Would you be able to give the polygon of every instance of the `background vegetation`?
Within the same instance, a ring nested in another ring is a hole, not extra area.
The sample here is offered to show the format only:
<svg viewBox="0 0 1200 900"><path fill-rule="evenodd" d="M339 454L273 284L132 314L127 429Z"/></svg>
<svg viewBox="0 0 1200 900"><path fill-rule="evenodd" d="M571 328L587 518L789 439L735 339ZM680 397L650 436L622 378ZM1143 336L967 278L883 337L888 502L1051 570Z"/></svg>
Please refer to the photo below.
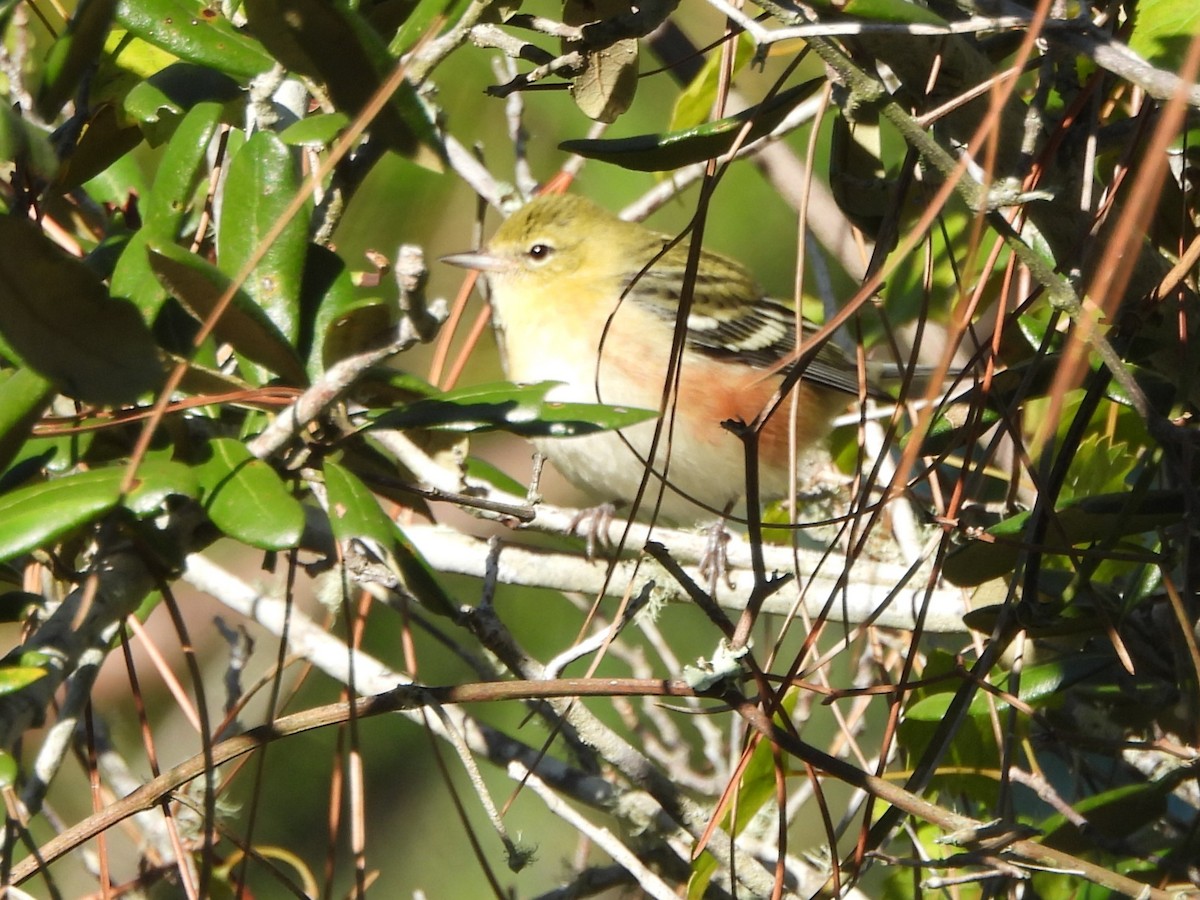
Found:
<svg viewBox="0 0 1200 900"><path fill-rule="evenodd" d="M36 895L427 896L922 896L1163 897L1200 886L1196 412L1196 156L1200 11L1171 0L1079 4L874 0L829 4L255 0L207 5L194 0L2 0L0 7L0 569L7 653L0 668L4 884ZM566 185L619 210L743 258L773 290L841 328L831 339L912 376L843 421L826 457L806 468L806 502L732 524L727 578L700 572L705 536L617 518L589 560L573 494L550 471L531 502L528 435L621 425L617 411L547 407L542 389L504 385L477 300L435 257L471 246L538 184Z"/></svg>

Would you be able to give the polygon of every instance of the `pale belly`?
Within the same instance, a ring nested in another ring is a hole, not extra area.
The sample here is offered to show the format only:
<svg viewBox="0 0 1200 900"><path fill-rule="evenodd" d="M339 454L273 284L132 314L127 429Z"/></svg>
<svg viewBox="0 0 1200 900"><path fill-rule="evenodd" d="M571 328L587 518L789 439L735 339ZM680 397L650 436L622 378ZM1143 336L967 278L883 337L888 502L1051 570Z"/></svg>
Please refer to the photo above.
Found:
<svg viewBox="0 0 1200 900"><path fill-rule="evenodd" d="M648 518L662 493L660 516L671 522L686 523L714 519L729 511L741 512L746 494L745 451L741 439L720 426L723 419L751 420L773 391L774 382L742 386L731 384L725 367L696 358L682 369L678 390L671 395L664 416L623 430L579 437L538 440L537 447L567 478L600 502L633 503L654 446L654 463L639 513ZM635 334L627 334L623 365L614 364L611 354L602 355L598 376L594 349L584 337L530 334L526 347L505 341L506 357L520 364L506 363L510 379L523 383L562 381L548 396L556 400L661 409L668 361L664 348L639 344ZM760 498L763 502L784 496L788 489L788 466L759 465ZM826 402L818 415L825 420L837 409Z"/></svg>

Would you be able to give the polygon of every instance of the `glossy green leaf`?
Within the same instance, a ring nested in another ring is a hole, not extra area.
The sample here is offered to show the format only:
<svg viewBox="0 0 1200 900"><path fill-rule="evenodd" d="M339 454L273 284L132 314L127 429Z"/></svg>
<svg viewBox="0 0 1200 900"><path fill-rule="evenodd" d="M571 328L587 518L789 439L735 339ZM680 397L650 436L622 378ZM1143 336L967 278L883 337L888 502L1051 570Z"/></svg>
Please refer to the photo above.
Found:
<svg viewBox="0 0 1200 900"><path fill-rule="evenodd" d="M849 0L843 5L838 5L837 9L842 13L869 20L902 24L925 24L947 26L947 21L925 7L909 0Z"/></svg>
<svg viewBox="0 0 1200 900"><path fill-rule="evenodd" d="M241 98L243 93L239 85L227 75L209 68L188 63L176 63L140 82L124 97L124 110L129 117L138 123L151 146L157 146L170 139L188 111L200 104L225 104Z"/></svg>
<svg viewBox="0 0 1200 900"><path fill-rule="evenodd" d="M0 697L14 693L27 687L47 674L46 669L40 667L13 665L0 666Z"/></svg>
<svg viewBox="0 0 1200 900"><path fill-rule="evenodd" d="M217 233L218 262L221 270L231 277L235 276L266 241L269 233L302 188L299 151L287 146L273 133L261 131L254 134L236 153L230 163L223 193ZM308 226L311 208L306 204L273 241L244 284L243 289L272 322L288 343L294 345L299 335L299 302L308 242Z"/></svg>
<svg viewBox="0 0 1200 900"><path fill-rule="evenodd" d="M19 449L10 468L5 472L3 480L6 486L13 487L44 474L63 475L75 470L86 457L95 439L97 431L90 430L79 433L71 433L45 437L31 437Z"/></svg>
<svg viewBox="0 0 1200 900"><path fill-rule="evenodd" d="M180 236L180 229L192 206L194 192L209 173L208 152L221 129L223 108L219 102L201 102L189 109L173 134L156 168L154 181L148 195L142 203L143 228L155 236L174 240Z"/></svg>
<svg viewBox="0 0 1200 900"><path fill-rule="evenodd" d="M198 498L200 489L194 471L186 465L164 459L147 459L139 466L129 493L123 500L122 505L140 518L157 514L168 497L174 496Z"/></svg>
<svg viewBox="0 0 1200 900"><path fill-rule="evenodd" d="M304 383L304 371L294 351L272 322L243 291L239 290L218 321L214 332L219 340L229 344L249 359L282 376L292 383ZM147 250L150 266L161 282L197 320L205 321L216 307L217 302L230 284L230 279L220 270L193 254L173 245L150 246Z"/></svg>
<svg viewBox="0 0 1200 900"><path fill-rule="evenodd" d="M403 584L421 603L423 607L439 615L454 619L458 617L457 607L453 599L443 588L435 576L435 572L419 551L404 534L398 524L395 528L396 540L393 548L395 559Z"/></svg>
<svg viewBox="0 0 1200 900"><path fill-rule="evenodd" d="M419 0L408 13L403 25L398 30L388 46L388 52L395 59L413 48L417 41L429 33L438 17L442 17L447 25L455 23L473 0Z"/></svg>
<svg viewBox="0 0 1200 900"><path fill-rule="evenodd" d="M923 440L920 452L922 456L936 456L948 453L965 445L971 440L976 439L1003 418L1001 410L1015 410L1028 400L1045 395L1053 382L1059 362L1057 355L1039 357L1019 363L993 375L985 392L981 386L974 386L954 394L949 404L938 412Z"/></svg>
<svg viewBox="0 0 1200 900"><path fill-rule="evenodd" d="M396 60L371 26L354 9L322 0L247 0L245 6L252 28L279 61L289 69L324 82L337 109L353 116L360 113L396 64ZM395 152L432 168L440 167L441 151L436 131L412 84L405 80L372 122L369 130Z"/></svg>
<svg viewBox="0 0 1200 900"><path fill-rule="evenodd" d="M189 110L177 127L161 157L152 186L140 205L144 224L126 246L112 276L111 291L113 295L128 298L137 306L146 322L153 323L168 295L149 265L146 248L148 242L171 244L179 238L182 225L190 209L198 184L208 171L207 150L220 128L222 108L218 103L200 103Z"/></svg>
<svg viewBox="0 0 1200 900"><path fill-rule="evenodd" d="M492 463L477 456L472 455L467 458L464 466L466 474L469 478L486 482L500 491L516 496L521 496L527 493L529 486L517 480Z"/></svg>
<svg viewBox="0 0 1200 900"><path fill-rule="evenodd" d="M348 268L338 254L324 247L311 245L308 252L303 282L302 305L306 310L316 310L308 316L312 319L312 334L308 352L307 366L310 377L315 379L329 366L387 336L391 318L390 312L377 300L361 297L353 284Z"/></svg>
<svg viewBox="0 0 1200 900"><path fill-rule="evenodd" d="M1112 665L1111 656L1092 653L1081 653L1025 667L1021 673L1019 699L1028 705L1036 707L1055 702L1064 689L1094 676ZM952 691L931 694L916 701L905 711L906 718L913 721L938 722L946 715L954 695ZM989 696L980 690L973 698L968 710L970 716L987 716L993 707L998 710L1009 709L1009 703L1001 697ZM1009 678L1007 677L997 686L1002 690L1008 690Z"/></svg>
<svg viewBox="0 0 1200 900"><path fill-rule="evenodd" d="M7 560L38 548L49 546L68 533L95 520L116 506L120 498L119 489L125 472L119 466L82 472L38 483L12 491L0 497L0 560Z"/></svg>
<svg viewBox="0 0 1200 900"><path fill-rule="evenodd" d="M889 176L878 118L869 110L856 110L853 122L844 115L832 116L830 146L829 181L836 203L855 225L874 238L896 204L895 183Z"/></svg>
<svg viewBox="0 0 1200 900"><path fill-rule="evenodd" d="M20 771L19 765L14 757L6 751L0 751L0 790L8 791L17 788Z"/></svg>
<svg viewBox="0 0 1200 900"><path fill-rule="evenodd" d="M157 346L137 310L126 301L109 297L106 287L84 263L67 255L47 239L32 222L11 216L0 217L0 301L0 337L32 369L60 385L65 393L88 402L110 405L130 401L160 385L164 377Z"/></svg>
<svg viewBox="0 0 1200 900"><path fill-rule="evenodd" d="M565 151L639 171L666 171L720 156L730 150L748 122L752 122L742 145L770 133L800 102L813 94L826 80L822 78L816 78L784 91L767 101L749 108L735 115L680 131L613 139L581 139L562 142L559 146Z"/></svg>
<svg viewBox="0 0 1200 900"><path fill-rule="evenodd" d="M713 52L708 55L700 71L680 93L675 102L667 132L675 132L701 125L706 122L714 107L723 67L723 52ZM733 73L739 72L753 56L756 46L749 34L742 32L733 39L735 43Z"/></svg>
<svg viewBox="0 0 1200 900"><path fill-rule="evenodd" d="M323 469L328 496L328 510L333 536L341 544L353 539L367 540L375 551L389 551L394 538L393 523L381 508L378 500L370 490L349 470L331 460L326 460Z"/></svg>
<svg viewBox="0 0 1200 900"><path fill-rule="evenodd" d="M298 545L304 526L304 510L299 501L293 496L284 482L269 464L252 456L240 442L229 438L217 438L208 443L209 456L196 470L203 493L203 504L214 525L229 537L263 550L285 550Z"/></svg>
<svg viewBox="0 0 1200 900"><path fill-rule="evenodd" d="M1182 63L1188 46L1200 31L1200 5L1176 0L1140 0L1137 4L1132 33L1129 38L1129 48L1157 66L1178 70Z"/></svg>
<svg viewBox="0 0 1200 900"><path fill-rule="evenodd" d="M66 102L76 92L82 76L87 69L95 65L112 24L117 0L80 0L65 31L58 37L48 51L43 71L43 78L36 97L36 109L43 120L52 121Z"/></svg>
<svg viewBox="0 0 1200 900"><path fill-rule="evenodd" d="M452 617L456 614L454 604L438 583L432 569L395 523L384 513L377 498L353 472L331 460L326 460L323 468L328 496L328 505L331 528L339 544L352 540L363 540L371 552L381 554L406 587L425 607L438 614Z"/></svg>
<svg viewBox="0 0 1200 900"><path fill-rule="evenodd" d="M14 490L0 497L0 559L8 559L54 543L67 534L96 520L120 503L139 517L156 514L167 497L173 495L195 497L199 493L197 484L188 467L167 461L149 460L139 467L132 489L123 499L119 490L125 476L125 466L118 465L81 472L40 482Z"/></svg>
<svg viewBox="0 0 1200 900"><path fill-rule="evenodd" d="M270 69L275 61L256 41L240 32L218 12L219 7L187 0L119 0L116 13L117 21L130 32L148 43L167 51L182 60L210 67L243 82Z"/></svg>
<svg viewBox="0 0 1200 900"><path fill-rule="evenodd" d="M117 505L122 472L111 469L100 469L59 478L18 489L0 497L0 560L7 560L38 548L50 545L69 532L93 521Z"/></svg>
<svg viewBox="0 0 1200 900"><path fill-rule="evenodd" d="M28 440L33 426L47 406L54 393L53 384L43 376L27 368L0 370L0 471L7 467Z"/></svg>
<svg viewBox="0 0 1200 900"><path fill-rule="evenodd" d="M374 418L371 426L394 429L425 428L445 429L467 433L500 430L528 437L569 437L628 427L657 416L655 411L597 404L561 403L544 399L546 395L555 385L552 381L537 384L517 386L509 383L487 384L453 391L436 398L419 400L402 408L388 411Z"/></svg>
<svg viewBox="0 0 1200 900"><path fill-rule="evenodd" d="M325 147L330 145L350 122L349 117L342 112L311 115L287 127L279 136L284 143L290 145Z"/></svg>
<svg viewBox="0 0 1200 900"><path fill-rule="evenodd" d="M1142 496L1122 493L1080 498L1058 509L1046 530L1043 553L1062 553L1072 546L1147 532L1179 522L1185 514L1184 499L1178 491L1148 491ZM976 585L1012 573L1018 559L1032 512L1023 511L987 529L986 533L991 539L975 540L956 548L948 555L944 570L945 577L954 584L965 586Z"/></svg>
<svg viewBox="0 0 1200 900"><path fill-rule="evenodd" d="M769 740L760 740L752 751L750 759L742 772L734 802L728 807L721 824L728 832L730 816L735 816L732 835L741 835L765 804L774 798L777 787L777 778L775 749ZM687 900L703 900L712 878L720 869L720 863L711 853L705 852L693 861L691 874L687 887ZM785 694L782 701L782 711L774 715L777 721L783 716L792 717L801 692L793 688Z"/></svg>

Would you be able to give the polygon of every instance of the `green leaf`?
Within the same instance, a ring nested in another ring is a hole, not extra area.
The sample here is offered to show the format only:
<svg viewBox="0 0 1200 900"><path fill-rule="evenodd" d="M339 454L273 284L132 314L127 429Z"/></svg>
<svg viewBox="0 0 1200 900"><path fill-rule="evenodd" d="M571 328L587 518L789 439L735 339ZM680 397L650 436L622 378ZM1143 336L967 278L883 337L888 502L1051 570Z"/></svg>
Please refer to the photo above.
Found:
<svg viewBox="0 0 1200 900"><path fill-rule="evenodd" d="M325 488L329 493L329 522L339 545L350 540L365 540L373 553L382 553L384 560L400 578L406 588L429 610L443 616L455 616L455 607L438 582L430 566L398 527L379 506L379 501L354 473L332 460L325 460Z"/></svg>
<svg viewBox="0 0 1200 900"><path fill-rule="evenodd" d="M17 787L20 773L20 768L15 758L9 753L5 751L0 751L0 790L11 790Z"/></svg>
<svg viewBox="0 0 1200 900"><path fill-rule="evenodd" d="M1140 0L1136 5L1133 30L1129 40L1129 48L1156 66L1177 70L1182 64L1185 53L1190 43L1200 31L1200 5L1176 0Z"/></svg>
<svg viewBox="0 0 1200 900"><path fill-rule="evenodd" d="M729 819L734 815L734 825L731 832L734 836L740 835L767 802L774 798L777 785L775 749L769 740L760 740L755 747L739 781L735 799L724 815L721 825L729 831ZM705 852L693 861L691 876L688 881L687 896L690 900L701 900L705 895L712 878L720 869L720 863L711 853ZM777 721L784 717L792 717L800 695L799 690L791 689L784 696L780 711L774 716Z"/></svg>
<svg viewBox="0 0 1200 900"><path fill-rule="evenodd" d="M200 103L189 110L177 127L161 157L152 186L140 205L144 224L126 246L113 272L111 288L112 295L128 298L138 307L146 323L153 323L168 295L149 265L146 248L150 240L159 245L173 243L181 236L180 231L191 206L197 186L208 170L207 150L220 128L222 108L218 103Z"/></svg>
<svg viewBox="0 0 1200 900"><path fill-rule="evenodd" d="M419 551L404 534L402 529L396 524L395 529L396 541L393 547L395 562L404 585L421 603L423 607L439 615L453 619L458 619L457 607L450 595L446 593L435 577L435 572Z"/></svg>
<svg viewBox="0 0 1200 900"><path fill-rule="evenodd" d="M16 456L30 436L33 426L47 406L54 392L52 384L43 376L27 368L0 370L0 470L4 470Z"/></svg>
<svg viewBox="0 0 1200 900"><path fill-rule="evenodd" d="M47 54L42 80L35 103L38 113L43 120L52 121L77 89L84 71L95 64L103 48L113 20L117 0L80 0L66 30L56 39Z"/></svg>
<svg viewBox="0 0 1200 900"><path fill-rule="evenodd" d="M258 249L302 188L298 150L288 147L273 133L260 131L254 134L234 156L230 163L223 193L217 237L219 267L230 277L235 276ZM299 335L299 301L308 241L308 226L311 207L306 203L272 242L243 285L245 291L266 314L289 343L294 345Z"/></svg>
<svg viewBox="0 0 1200 900"><path fill-rule="evenodd" d="M304 280L304 306L316 309L307 367L310 377L315 379L330 366L347 357L380 346L392 338L395 328L394 305L375 298L359 296L352 282L348 269L338 255L314 244L309 250Z"/></svg>
<svg viewBox="0 0 1200 900"><path fill-rule="evenodd" d="M127 93L123 103L126 114L139 124L150 145L157 146L171 138L187 111L201 104L225 104L243 97L240 86L227 75L209 68L188 63L176 63L140 82Z"/></svg>
<svg viewBox="0 0 1200 900"><path fill-rule="evenodd" d="M343 113L326 113L312 115L296 122L286 128L279 136L284 143L290 145L324 147L329 146L349 123L349 117Z"/></svg>
<svg viewBox="0 0 1200 900"><path fill-rule="evenodd" d="M947 21L923 6L904 0L850 0L838 8L840 12L860 18L876 21L903 24L927 24L944 26L948 25Z"/></svg>
<svg viewBox="0 0 1200 900"><path fill-rule="evenodd" d="M979 384L956 394L946 406L938 411L922 443L920 452L921 456L937 456L948 453L978 438L1002 418L1002 410L1015 410L1032 398L1044 396L1053 382L1059 363L1057 356L1041 356L1025 360L993 375L986 391Z"/></svg>
<svg viewBox="0 0 1200 900"><path fill-rule="evenodd" d="M133 400L163 383L163 371L156 343L136 309L126 301L109 297L103 283L84 263L67 255L47 239L32 222L11 216L0 217L0 301L0 337L32 370L61 385L65 393L90 403L117 404Z"/></svg>
<svg viewBox="0 0 1200 900"><path fill-rule="evenodd" d="M0 161L20 164L27 167L32 174L48 180L54 176L58 168L58 159L52 147L47 133L25 120L8 104L0 104Z"/></svg>
<svg viewBox="0 0 1200 900"><path fill-rule="evenodd" d="M628 427L656 416L654 411L596 404L564 403L545 400L546 395L555 385L554 381L520 386L507 383L486 384L453 391L436 398L419 400L402 408L387 411L374 418L370 426L393 429L421 428L444 429L467 433L500 430L528 437L569 437Z"/></svg>
<svg viewBox="0 0 1200 900"><path fill-rule="evenodd" d="M0 560L5 560L54 543L66 534L99 518L121 502L120 487L125 475L125 466L113 466L74 474L41 482L12 491L0 497ZM195 496L195 482L184 467L169 462L147 461L139 470L134 488L125 499L125 505L137 515L146 515L155 512L165 497L172 494Z"/></svg>
<svg viewBox="0 0 1200 900"><path fill-rule="evenodd" d="M132 488L123 501L123 506L140 518L157 514L168 497L178 496L196 499L199 495L199 484L192 469L184 464L164 459L146 459L138 468Z"/></svg>
<svg viewBox="0 0 1200 900"><path fill-rule="evenodd" d="M217 438L208 443L209 458L198 467L196 474L203 492L203 504L214 525L228 536L254 547L269 551L289 549L298 545L304 526L304 510L299 501L292 495L283 481L269 464L252 456L240 441L229 438Z"/></svg>
<svg viewBox="0 0 1200 900"><path fill-rule="evenodd" d="M560 149L636 171L666 171L720 156L731 149L747 122L752 122L742 145L769 133L801 102L812 94L825 82L825 78L816 78L782 92L769 100L729 117L684 130L662 134L649 134L617 139L587 139L571 140L560 143Z"/></svg>
<svg viewBox="0 0 1200 900"><path fill-rule="evenodd" d="M383 554L384 560L401 579L406 588L427 608L440 615L453 617L456 611L452 600L442 589L429 565L400 529L382 510L376 497L355 474L332 460L325 460L324 469L331 528L339 544L352 540L365 540L371 552Z"/></svg>
<svg viewBox="0 0 1200 900"><path fill-rule="evenodd" d="M240 353L295 384L305 383L306 376L295 352L268 317L240 288L217 322L214 332L218 339L229 344ZM230 280L222 271L196 256L172 244L148 247L149 264L161 282L197 320L205 321L216 307L218 301L230 284Z"/></svg>
<svg viewBox="0 0 1200 900"><path fill-rule="evenodd" d="M667 131L675 132L701 125L707 121L716 101L723 65L723 53L717 51L707 57L700 71L680 93L674 105ZM742 32L735 39L733 74L738 73L753 56L756 46L749 34Z"/></svg>
<svg viewBox="0 0 1200 900"><path fill-rule="evenodd" d="M1046 553L1063 553L1072 546L1147 532L1179 522L1185 514L1183 496L1177 491L1160 490L1137 495L1126 492L1081 498L1065 505L1056 511L1046 530L1042 551ZM975 540L954 549L947 557L944 572L949 582L962 586L972 586L1012 573L1018 559L1032 512L1024 511L986 529L989 539Z"/></svg>
<svg viewBox="0 0 1200 900"><path fill-rule="evenodd" d="M47 669L40 667L13 665L0 666L0 696L12 694L27 687L47 674Z"/></svg>
<svg viewBox="0 0 1200 900"><path fill-rule="evenodd" d="M388 52L392 57L397 58L412 49L418 40L429 32L438 17L443 17L448 24L456 21L473 0L418 0L414 8L409 11L403 24L388 45Z"/></svg>
<svg viewBox="0 0 1200 900"><path fill-rule="evenodd" d="M1167 796L1176 784L1174 779L1167 777L1148 782L1124 785L1076 800L1071 803L1072 810L1087 820L1088 828L1083 831L1060 812L1049 816L1038 827L1043 834L1042 843L1072 853L1085 852L1096 847L1096 831L1111 838L1129 838L1135 831L1160 819L1166 811Z"/></svg>
<svg viewBox="0 0 1200 900"><path fill-rule="evenodd" d="M328 496L329 519L334 537L341 544L353 539L370 541L374 549L385 551L390 548L394 537L393 523L382 509L373 493L349 470L331 460L326 460L323 469Z"/></svg>
<svg viewBox="0 0 1200 900"><path fill-rule="evenodd" d="M1027 667L1021 672L1019 699L1031 706L1043 706L1056 702L1066 688L1084 681L1112 665L1112 657L1097 653L1080 653ZM907 720L921 722L937 722L944 718L955 694L952 690L926 696L912 703L905 713ZM993 707L998 710L1007 710L1010 704L1002 698L988 695L979 690L973 698L968 710L970 716L987 716ZM1007 676L996 686L1003 690L1009 690L1011 676Z"/></svg>
<svg viewBox="0 0 1200 900"><path fill-rule="evenodd" d="M130 32L148 43L167 51L180 59L212 68L229 75L240 81L246 81L270 69L274 63L272 56L255 41L235 29L231 23L219 14L219 6L185 0L119 0L116 13L117 21Z"/></svg>
<svg viewBox="0 0 1200 900"><path fill-rule="evenodd" d="M110 102L94 108L75 146L67 151L57 172L54 185L58 191L65 193L96 177L143 142L143 134L137 126L129 123L122 112Z"/></svg>
<svg viewBox="0 0 1200 900"><path fill-rule="evenodd" d="M354 9L324 0L247 0L245 7L252 28L277 59L289 69L325 83L337 109L355 117L363 110L396 63L377 33ZM404 81L372 122L369 130L391 149L428 167L440 169L442 153L437 133L411 82Z"/></svg>

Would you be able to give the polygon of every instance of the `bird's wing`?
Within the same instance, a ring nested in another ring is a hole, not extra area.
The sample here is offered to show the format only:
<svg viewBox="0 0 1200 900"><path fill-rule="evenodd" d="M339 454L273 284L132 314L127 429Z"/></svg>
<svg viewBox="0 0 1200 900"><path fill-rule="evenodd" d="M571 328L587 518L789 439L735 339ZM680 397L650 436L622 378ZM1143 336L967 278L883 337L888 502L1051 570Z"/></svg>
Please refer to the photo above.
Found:
<svg viewBox="0 0 1200 900"><path fill-rule="evenodd" d="M686 335L687 346L703 354L723 360L739 362L764 370L794 357L797 348L795 310L789 305L766 297L753 277L741 264L721 255L704 252L695 279ZM627 300L639 304L672 323L677 318L687 256L676 246L633 280L626 293ZM804 370L804 378L836 390L858 395L860 385L856 366L838 346L826 341ZM806 336L816 332L817 325L802 319L802 328Z"/></svg>

